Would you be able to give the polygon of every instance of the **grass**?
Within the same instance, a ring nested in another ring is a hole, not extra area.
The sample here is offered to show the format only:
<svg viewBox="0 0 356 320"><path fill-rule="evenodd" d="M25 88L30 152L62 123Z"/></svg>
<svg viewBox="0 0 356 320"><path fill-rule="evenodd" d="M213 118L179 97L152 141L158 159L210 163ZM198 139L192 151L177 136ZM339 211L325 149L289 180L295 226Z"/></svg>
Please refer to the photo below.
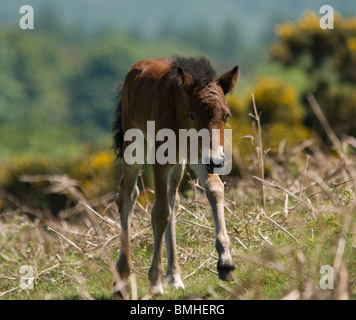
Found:
<svg viewBox="0 0 356 320"><path fill-rule="evenodd" d="M244 180L226 179L225 217L231 243L231 253L236 265L234 281L221 282L216 274L217 254L214 247L215 237L210 208L201 188L194 179L190 179L191 189L181 197L181 205L177 218L177 240L178 254L186 290L172 291L166 287L164 295L154 299L208 299L356 299L356 199L355 195L356 157L351 146L345 141L337 140L337 152L326 153L315 143L302 144L290 150L281 148L275 156L257 149L258 154L244 158L250 174ZM22 176L21 181L38 186L45 181L44 189L67 196L71 204L60 213L61 218L54 218L48 212L20 202L0 190L2 209L0 216L0 299L113 299L114 266L119 252L119 240L120 228L114 193L88 196L80 182L61 175ZM147 275L152 256L152 233L149 214L152 206L151 190L145 187L132 218L132 249L133 266L132 289L129 298L138 299L145 297L149 286ZM331 266L333 271L333 289L322 289L320 283L323 279L322 266ZM34 283L33 289L22 289L21 284L25 275L20 268L27 265L33 269ZM255 178L251 172L261 172L261 160L266 174ZM261 184L265 192L261 196Z"/></svg>
<svg viewBox="0 0 356 320"><path fill-rule="evenodd" d="M289 196L286 202L286 190L295 195L301 186L301 175L295 177L290 173L283 175L283 180L272 175L266 187L266 210L260 204L258 188L245 181L228 191L225 211L227 226L232 244L232 254L236 265L235 280L227 283L220 281L215 273L217 260L214 244L214 231L210 210L204 195L199 191L191 198L183 198L178 216L177 231L178 253L186 289L175 291L166 288L165 294L157 299L187 299L191 298L210 299L280 299L292 292L300 299L336 299L342 297L354 298L356 293L355 286L356 265L355 212L356 204L353 181L343 180L342 169L339 175L335 175L322 187L306 176L300 199L306 200L308 205ZM87 200L81 193L76 209L72 214L80 216L81 221L74 223L42 217L31 218L18 207L1 214L0 237L0 299L112 299L113 269L118 255L120 227L117 222L117 214L112 195L105 204ZM145 296L149 285L147 276L152 254L152 234L149 215L137 206L132 223L133 271L137 292L134 297L141 298ZM334 266L334 290L322 290L318 284L321 277L320 268L324 265ZM34 288L30 290L20 289L20 267L29 264L34 270ZM309 157L309 171L318 170L320 175L332 172L329 167L337 168L338 159L328 159L328 166L318 167L313 155ZM52 184L62 183L52 178ZM355 167L351 167L353 175Z"/></svg>

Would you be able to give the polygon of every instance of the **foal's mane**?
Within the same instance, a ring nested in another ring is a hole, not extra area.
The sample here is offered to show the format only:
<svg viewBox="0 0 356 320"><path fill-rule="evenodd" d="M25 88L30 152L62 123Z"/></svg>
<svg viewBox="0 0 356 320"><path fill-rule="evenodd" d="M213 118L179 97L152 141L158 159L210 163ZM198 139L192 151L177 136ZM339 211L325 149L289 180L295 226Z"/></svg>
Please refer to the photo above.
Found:
<svg viewBox="0 0 356 320"><path fill-rule="evenodd" d="M202 56L197 58L193 57L187 57L174 56L172 64L172 71L173 71L172 75L176 77L178 68L182 69L188 73L193 77L195 85L200 86L204 86L213 81L215 77L216 73L212 67L210 63L206 58Z"/></svg>

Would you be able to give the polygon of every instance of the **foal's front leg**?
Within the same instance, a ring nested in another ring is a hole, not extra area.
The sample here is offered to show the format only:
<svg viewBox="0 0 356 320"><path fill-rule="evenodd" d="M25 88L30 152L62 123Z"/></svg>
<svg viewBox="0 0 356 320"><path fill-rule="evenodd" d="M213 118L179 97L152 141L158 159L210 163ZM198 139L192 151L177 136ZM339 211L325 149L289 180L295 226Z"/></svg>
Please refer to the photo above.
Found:
<svg viewBox="0 0 356 320"><path fill-rule="evenodd" d="M224 215L224 186L219 176L215 174L209 174L202 164L199 164L194 166L201 182L205 188L207 196L211 206L215 225L216 239L215 245L219 256L217 267L220 280L232 280L233 270L235 269L230 252L230 241L227 233Z"/></svg>

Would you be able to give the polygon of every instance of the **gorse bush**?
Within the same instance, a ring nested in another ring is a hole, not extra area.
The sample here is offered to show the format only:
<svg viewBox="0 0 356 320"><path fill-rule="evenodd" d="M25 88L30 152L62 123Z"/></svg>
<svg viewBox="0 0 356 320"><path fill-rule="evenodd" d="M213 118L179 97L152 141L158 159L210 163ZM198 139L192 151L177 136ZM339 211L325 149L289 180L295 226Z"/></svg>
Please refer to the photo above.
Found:
<svg viewBox="0 0 356 320"><path fill-rule="evenodd" d="M115 174L115 169L114 154L112 150L88 151L88 155L83 153L81 157L69 157L65 159L56 159L44 156L29 157L31 156L14 157L0 164L0 190L5 192L0 194L1 202L0 213L2 208L11 207L19 203L22 203L36 210L48 210L54 215L58 214L60 211L71 205L72 199L65 192L61 195L53 193L50 187L50 181L53 176L65 176L78 182L78 186L85 197L92 198L97 198L115 192L118 178ZM34 177L34 182L28 181L28 178Z"/></svg>
<svg viewBox="0 0 356 320"><path fill-rule="evenodd" d="M301 122L304 116L304 110L300 102L296 89L292 86L277 79L269 77L263 77L258 82L253 89L256 104L263 115L262 117L265 124L276 122L282 122L288 124L302 123ZM250 98L249 106L252 111L252 101Z"/></svg>
<svg viewBox="0 0 356 320"><path fill-rule="evenodd" d="M257 108L261 116L261 124L263 133L262 138L267 150L269 147L272 153L277 152L280 143L284 142L287 148L292 148L303 141L312 137L312 132L303 123L305 115L305 110L299 98L297 90L291 85L275 77L261 77L252 88ZM239 98L235 95L227 98L233 116L229 122L230 125L233 130L234 146L238 147L242 156L254 153L254 141L250 142L256 135L253 125L254 121L249 114L253 112L252 95L247 95Z"/></svg>
<svg viewBox="0 0 356 320"><path fill-rule="evenodd" d="M271 48L271 57L286 67L297 66L309 76L308 87L302 95L306 96L308 92L312 92L321 106L325 115L336 132L340 135L356 135L356 101L354 92L356 91L356 17L344 18L339 13L335 13L334 20L334 29L321 29L319 25L320 17L313 12L307 11L302 17L295 22L288 22L276 26L275 30L279 40ZM320 128L313 118L313 114L309 111L306 116L306 123L310 127L320 132Z"/></svg>
<svg viewBox="0 0 356 320"><path fill-rule="evenodd" d="M311 137L311 132L303 124L305 114L305 110L299 100L298 94L296 90L293 86L278 79L268 77L264 77L258 81L254 89L255 102L261 115L261 121L263 132L263 138L267 147L271 148L272 152L277 150L281 140L288 147L293 147L305 140ZM252 99L249 99L249 107L252 111Z"/></svg>

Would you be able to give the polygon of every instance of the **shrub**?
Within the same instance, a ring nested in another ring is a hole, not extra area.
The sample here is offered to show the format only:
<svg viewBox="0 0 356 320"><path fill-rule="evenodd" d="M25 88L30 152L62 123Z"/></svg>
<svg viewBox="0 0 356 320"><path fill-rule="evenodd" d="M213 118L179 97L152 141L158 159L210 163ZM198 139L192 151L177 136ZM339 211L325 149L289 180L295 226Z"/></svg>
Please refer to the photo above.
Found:
<svg viewBox="0 0 356 320"><path fill-rule="evenodd" d="M287 147L293 147L312 136L312 132L302 124L305 116L305 111L300 101L297 90L291 85L277 78L271 77L261 77L253 87L253 91L258 112L261 112L262 137L264 145L266 149L270 148L272 153L277 151L281 141L285 142ZM231 110L232 116L228 123L233 128L233 146L239 149L240 155L245 156L250 155L254 153L256 133L254 129L254 121L248 114L253 112L252 97L249 95L242 98L236 96L232 96L227 98L229 106Z"/></svg>
<svg viewBox="0 0 356 320"><path fill-rule="evenodd" d="M286 67L299 66L307 75L310 80L308 88L302 93L302 97L306 97L309 92L313 93L331 125L339 135L356 135L356 124L354 120L356 115L356 102L354 93L356 89L356 17L344 18L339 13L335 13L334 20L334 30L324 30L319 27L320 16L308 11L295 22L287 22L276 26L275 30L279 40L271 48L271 57ZM313 120L314 116L310 110L306 116L306 122L309 127L318 130L322 128Z"/></svg>
<svg viewBox="0 0 356 320"><path fill-rule="evenodd" d="M20 203L25 206L30 207L36 210L47 210L55 215L72 204L71 196L67 194L53 193L47 188L51 185L49 178L54 175L67 175L69 178L78 181L77 186L88 199L95 199L111 192L115 192L117 179L114 173L114 156L113 152L107 150L94 152L88 150L88 154L83 153L80 157L68 157L64 159L55 159L44 156L31 157L27 156L17 157L12 158L0 165L0 189L5 191L4 196L0 203L0 209ZM23 176L40 176L39 182L23 182Z"/></svg>
<svg viewBox="0 0 356 320"><path fill-rule="evenodd" d="M288 124L300 123L303 119L304 115L304 111L302 106L299 101L297 92L294 87L274 78L268 77L262 77L254 87L254 94L256 103L258 110L262 111L262 120L264 124L278 122L282 122ZM252 110L252 99L250 99L250 110Z"/></svg>

